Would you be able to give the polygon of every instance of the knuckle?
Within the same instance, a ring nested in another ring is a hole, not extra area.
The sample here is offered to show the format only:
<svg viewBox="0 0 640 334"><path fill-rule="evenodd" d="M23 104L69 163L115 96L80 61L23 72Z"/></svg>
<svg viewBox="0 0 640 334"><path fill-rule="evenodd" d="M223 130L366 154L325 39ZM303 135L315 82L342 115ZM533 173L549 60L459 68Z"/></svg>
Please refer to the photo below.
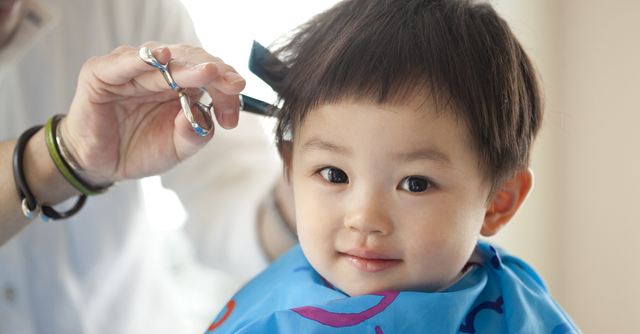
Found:
<svg viewBox="0 0 640 334"><path fill-rule="evenodd" d="M115 55L117 55L132 51L135 50L131 47L127 46L119 46L110 53L110 54Z"/></svg>
<svg viewBox="0 0 640 334"><path fill-rule="evenodd" d="M140 46L142 47L146 47L144 46L151 48L155 48L163 44L157 41L147 41Z"/></svg>
<svg viewBox="0 0 640 334"><path fill-rule="evenodd" d="M178 44L174 46L176 50L180 50L182 55L185 57L185 63L190 61L194 62L201 63L205 61L214 63L215 64L224 64L223 60L208 53L206 50L199 46L195 46L186 44Z"/></svg>
<svg viewBox="0 0 640 334"><path fill-rule="evenodd" d="M83 64L82 69L82 71L85 71L92 68L102 61L100 60L104 57L98 56L94 56L90 58Z"/></svg>

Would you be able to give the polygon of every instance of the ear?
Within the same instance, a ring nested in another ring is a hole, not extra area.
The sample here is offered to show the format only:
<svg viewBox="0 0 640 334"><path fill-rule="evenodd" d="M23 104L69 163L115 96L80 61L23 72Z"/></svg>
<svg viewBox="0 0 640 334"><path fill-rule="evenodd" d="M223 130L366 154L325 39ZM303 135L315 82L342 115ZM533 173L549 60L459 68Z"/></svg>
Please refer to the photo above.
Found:
<svg viewBox="0 0 640 334"><path fill-rule="evenodd" d="M513 178L507 180L504 184L502 188L498 190L486 212L484 222L480 234L486 237L493 236L507 224L516 213L528 195L533 185L533 171L529 168L520 170Z"/></svg>

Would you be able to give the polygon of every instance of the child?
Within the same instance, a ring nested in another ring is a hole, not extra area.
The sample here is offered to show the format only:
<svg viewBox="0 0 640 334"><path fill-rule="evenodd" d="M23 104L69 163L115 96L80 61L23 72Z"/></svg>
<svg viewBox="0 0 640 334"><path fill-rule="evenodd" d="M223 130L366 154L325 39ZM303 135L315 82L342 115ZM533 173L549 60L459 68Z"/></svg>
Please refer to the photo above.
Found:
<svg viewBox="0 0 640 334"><path fill-rule="evenodd" d="M294 190L299 245L293 248L237 293L210 327L210 332L271 333L573 333L579 330L549 294L539 275L521 260L477 240L480 235L493 236L513 217L532 187L532 173L528 168L530 147L542 121L542 103L533 65L508 27L488 4L459 0L345 0L306 23L275 55L281 62L268 61L263 73L281 99L276 140Z"/></svg>

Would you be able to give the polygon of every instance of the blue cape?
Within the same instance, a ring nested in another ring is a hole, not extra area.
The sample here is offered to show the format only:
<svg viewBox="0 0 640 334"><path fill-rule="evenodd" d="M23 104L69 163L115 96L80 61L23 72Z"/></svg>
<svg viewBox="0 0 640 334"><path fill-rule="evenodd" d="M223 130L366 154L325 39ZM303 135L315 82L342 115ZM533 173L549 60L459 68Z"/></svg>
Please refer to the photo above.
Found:
<svg viewBox="0 0 640 334"><path fill-rule="evenodd" d="M403 292L387 291L363 296L351 297L334 288L313 269L304 256L299 246L294 247L238 292L228 303L209 328L208 333L368 333L372 334L395 333L547 333L552 334L579 333L579 329L552 298L542 280L531 267L521 260L480 242L475 252L480 259L463 278L442 292L430 293L407 291Z"/></svg>

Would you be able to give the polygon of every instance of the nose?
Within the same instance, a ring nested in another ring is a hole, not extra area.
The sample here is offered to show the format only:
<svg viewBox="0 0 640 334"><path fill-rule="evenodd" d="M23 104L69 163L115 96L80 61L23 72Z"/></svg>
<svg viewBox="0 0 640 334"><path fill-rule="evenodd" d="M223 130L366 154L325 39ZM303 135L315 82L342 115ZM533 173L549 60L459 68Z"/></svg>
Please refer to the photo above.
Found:
<svg viewBox="0 0 640 334"><path fill-rule="evenodd" d="M360 198L352 203L349 210L344 217L344 223L345 227L352 231L367 234L387 235L393 233L393 222L388 213L388 205L384 199L372 195Z"/></svg>

